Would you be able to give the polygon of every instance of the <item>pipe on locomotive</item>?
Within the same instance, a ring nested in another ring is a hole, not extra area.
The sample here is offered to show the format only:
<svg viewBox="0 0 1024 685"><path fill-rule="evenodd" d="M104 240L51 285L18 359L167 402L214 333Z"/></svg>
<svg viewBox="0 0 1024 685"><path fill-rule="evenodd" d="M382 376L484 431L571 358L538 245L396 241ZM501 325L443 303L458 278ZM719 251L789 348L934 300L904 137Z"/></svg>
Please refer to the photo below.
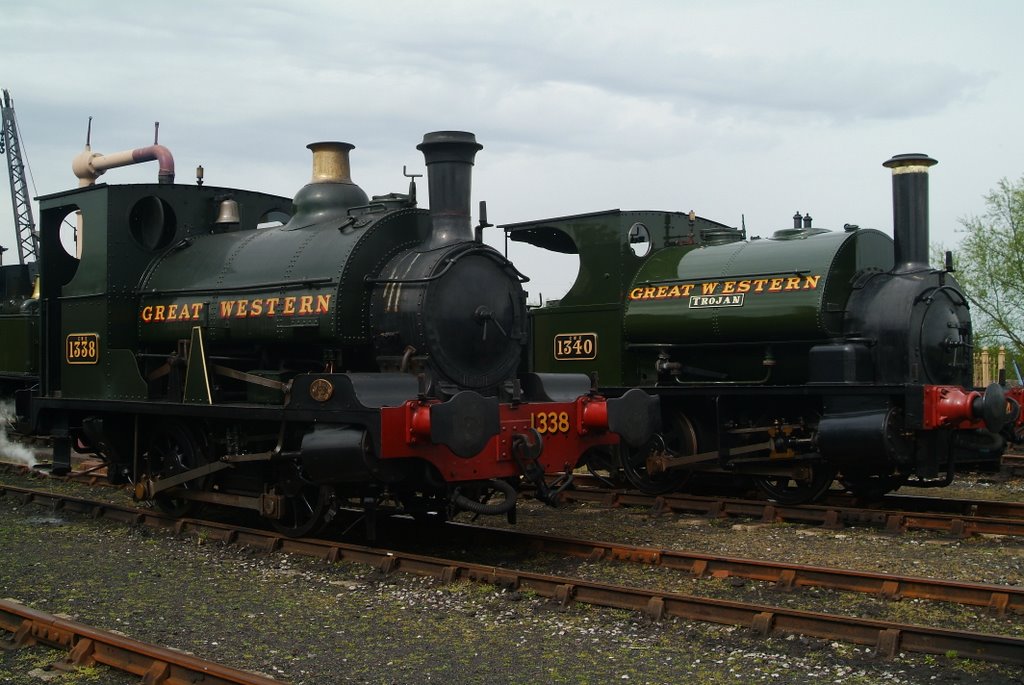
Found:
<svg viewBox="0 0 1024 685"><path fill-rule="evenodd" d="M158 182L162 184L173 184L175 174L173 157L169 149L162 145L156 144L146 147L104 155L92 152L90 145L86 144L85 149L72 160L72 169L78 179L80 187L93 185L98 177L108 169L141 163L154 160L159 162Z"/></svg>
<svg viewBox="0 0 1024 685"><path fill-rule="evenodd" d="M72 171L79 180L79 187L87 187L95 184L96 180L108 169L137 164L149 161L158 161L158 184L173 184L175 173L173 156L168 148L157 143L156 136L152 146L119 152L108 155L92 152L91 147L91 116L84 150L72 160ZM83 218L80 210L76 217L75 250L76 258L81 259L83 247ZM156 122L157 132L159 128L159 122Z"/></svg>
<svg viewBox="0 0 1024 685"><path fill-rule="evenodd" d="M476 141L474 133L458 131L439 131L425 134L422 142L416 148L423 152L428 171L429 201L433 229L429 238L421 249L427 251L455 243L472 241L474 237L470 214L470 202L472 171L476 153L484 147Z"/></svg>
<svg viewBox="0 0 1024 685"><path fill-rule="evenodd" d="M935 160L921 153L899 154L882 164L892 170L894 243L894 273L906 273L928 267L929 233L928 194L928 168L938 163Z"/></svg>

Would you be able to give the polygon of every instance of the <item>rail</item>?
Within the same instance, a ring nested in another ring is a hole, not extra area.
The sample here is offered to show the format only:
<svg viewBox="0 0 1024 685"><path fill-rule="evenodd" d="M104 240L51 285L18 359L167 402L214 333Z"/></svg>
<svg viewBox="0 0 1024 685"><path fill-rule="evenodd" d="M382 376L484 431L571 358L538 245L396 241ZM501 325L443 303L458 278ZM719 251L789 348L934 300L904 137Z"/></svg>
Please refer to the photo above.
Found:
<svg viewBox="0 0 1024 685"><path fill-rule="evenodd" d="M274 533L191 519L176 519L154 512L21 488L0 485L0 495L20 495L24 503L34 502L55 510L75 511L97 517L186 534L202 535L210 539L261 549L310 556L330 562L346 561L370 565L382 573L398 572L435 577L447 583L458 579L489 583L504 588L530 591L565 605L576 602L639 612L655 621L670 616L691 620L743 626L763 636L799 634L819 638L839 640L872 647L878 656L894 657L903 652L950 655L1005 663L1024 664L1024 638L894 623L877 620L691 596L681 593L621 586L536 573L325 540L286 538Z"/></svg>
<svg viewBox="0 0 1024 685"><path fill-rule="evenodd" d="M168 685L202 682L206 685L280 685L281 681L258 674L233 668L201 659L185 653L141 642L127 637L33 609L9 600L0 600L0 628L12 634L8 646L17 647L41 644L68 651L63 667L105 665L143 678L145 683L162 683Z"/></svg>
<svg viewBox="0 0 1024 685"><path fill-rule="evenodd" d="M978 506L973 511L988 511L991 515L978 515L972 512L970 504L951 513L907 510L927 499L940 507L944 501L934 498L912 498L901 496L889 496L883 503L895 508L867 508L853 505L853 500L842 500L847 503L808 505L784 505L765 500L751 500L722 497L689 495L680 493L654 496L628 490L579 487L561 492L561 500L594 503L609 507L624 506L648 507L655 513L674 512L721 518L744 518L772 522L798 523L833 528L858 525L880 527L890 534L912 530L924 530L947 533L959 537L986 535L1024 536L1024 510L1010 503L970 503ZM1011 518L1019 511L1020 518Z"/></svg>

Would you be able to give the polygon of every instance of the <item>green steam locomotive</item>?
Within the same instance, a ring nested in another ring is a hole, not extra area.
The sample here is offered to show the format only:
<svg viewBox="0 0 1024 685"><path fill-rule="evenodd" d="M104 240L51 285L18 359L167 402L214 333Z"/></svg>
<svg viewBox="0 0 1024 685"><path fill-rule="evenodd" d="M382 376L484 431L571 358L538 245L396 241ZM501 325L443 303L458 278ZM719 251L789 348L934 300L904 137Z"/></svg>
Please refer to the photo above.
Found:
<svg viewBox="0 0 1024 685"><path fill-rule="evenodd" d="M313 143L313 180L291 198L226 187L174 184L173 156L161 146L104 157L87 149L73 164L82 187L40 198L39 293L0 320L5 349L1 379L15 391L16 424L20 432L53 436L55 471L69 469L72 450L95 454L106 461L112 482L133 482L136 495L180 516L204 502L253 510L290 536L314 533L346 502L358 502L368 513L392 505L416 515L449 516L460 511L514 517L518 480L528 478L553 502L545 475L572 472L579 454L624 440L641 445L656 431L656 400L641 392L606 400L583 374L519 374L528 325L523 276L497 251L483 243L469 222L471 171L479 145L471 132L441 131L427 134L420 145L428 169L430 211L417 207L415 178L408 192L370 197L351 180L348 143ZM98 185L93 181L106 168L145 159L160 161L158 184ZM77 249L66 250L60 236L64 226L76 226Z"/></svg>
<svg viewBox="0 0 1024 685"><path fill-rule="evenodd" d="M609 211L506 225L506 237L548 250L579 255L579 276L564 297L533 310L532 369L545 372L598 372L601 390L613 396L638 387L661 399L664 433L647 447L612 453L599 448L587 457L592 468L607 478L623 473L634 485L650 492L672 491L696 473L728 474L753 483L775 500L788 503L811 501L822 495L836 479L856 494L875 496L909 483L919 486L946 486L963 464L996 462L1008 439L1018 440L1020 392L995 385L981 391L972 388L972 333L969 302L950 271L928 266L927 178L933 160L922 155L900 155L884 163L893 171L895 237L849 225L836 232L812 227L810 217L795 217L795 224L764 239L747 238L746 232L689 213Z"/></svg>

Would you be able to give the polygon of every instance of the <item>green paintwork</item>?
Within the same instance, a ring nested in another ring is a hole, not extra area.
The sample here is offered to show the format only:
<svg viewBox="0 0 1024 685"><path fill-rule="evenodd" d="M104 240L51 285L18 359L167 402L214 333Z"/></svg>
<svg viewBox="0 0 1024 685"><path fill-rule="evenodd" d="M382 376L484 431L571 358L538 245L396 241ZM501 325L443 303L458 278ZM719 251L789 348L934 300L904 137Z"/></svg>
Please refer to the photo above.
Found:
<svg viewBox="0 0 1024 685"><path fill-rule="evenodd" d="M639 289L692 285L693 296L628 301L624 315L626 345L636 360L638 375L631 378L634 383L650 383L657 378L651 371L659 353L691 370L679 375L679 381L741 383L799 384L807 382L807 358L810 347L842 335L845 312L858 273L892 269L892 240L874 229L851 232L820 232L793 238L746 241L685 251L666 249L660 260L648 262L637 276L631 296ZM734 302L734 306L708 306L721 300Z"/></svg>
<svg viewBox="0 0 1024 685"><path fill-rule="evenodd" d="M290 198L227 188L154 184L115 186L99 185L41 197L41 334L46 352L41 375L43 393L71 398L108 399L146 399L151 391L144 375L167 373L159 368L169 356L183 349L198 326L206 343L263 345L324 344L335 359L358 360L372 351L368 274L377 273L394 254L420 243L431 231L430 213L412 206L404 195L384 196L366 205L366 196L340 184L325 183L308 185L300 194L305 204L295 206ZM73 363L64 354L68 335L93 334L98 340L98 357ZM69 256L60 243L61 226L74 225L76 210L82 213L82 260ZM227 225L215 223L223 200L229 197L237 202L239 222ZM193 381L187 394L194 401L207 400ZM293 217L287 224L267 225L268 218ZM322 211L327 199L332 211Z"/></svg>
<svg viewBox="0 0 1024 685"><path fill-rule="evenodd" d="M579 276L564 298L532 311L533 331L532 368L542 372L598 372L602 386L652 385L659 379L655 368L659 353L689 369L680 379L699 381L794 383L806 381L806 355L810 346L841 334L846 306L858 274L874 270L888 271L893 265L892 239L871 229L842 232L794 229L779 230L771 238L746 240L739 230L698 217L666 212L623 212L616 210L505 226L510 238L581 257ZM555 349L557 335L590 332L598 334L598 352L594 359L557 359ZM651 251L644 259L633 254L629 227L641 221L649 231Z"/></svg>
<svg viewBox="0 0 1024 685"><path fill-rule="evenodd" d="M385 215L379 212L354 212L351 221L338 220L295 228L287 226L200 236L186 246L163 255L153 263L142 284L137 327L142 343L170 342L187 337L193 325L202 326L209 341L283 342L320 340L367 344L369 335L367 274L380 267L379 258L419 242L430 228L427 211L410 209Z"/></svg>
<svg viewBox="0 0 1024 685"><path fill-rule="evenodd" d="M34 374L38 372L39 329L37 318L31 315L15 314L0 315L0 361L0 375L5 373L24 374Z"/></svg>
<svg viewBox="0 0 1024 685"><path fill-rule="evenodd" d="M134 351L138 349L139 283L155 258L166 251L210 233L222 199L229 193L239 204L239 230L252 229L271 212L289 212L292 200L271 195L213 187L154 184L111 186L101 184L38 198L40 205L40 270L42 341L46 353L41 370L42 393L70 398L145 399L148 391ZM69 364L65 354L65 343L69 334L94 333L100 341L96 363ZM63 225L74 225L77 211L82 215L82 257L80 261L66 253L59 240Z"/></svg>
<svg viewBox="0 0 1024 685"><path fill-rule="evenodd" d="M648 261L637 275L627 301L624 322L626 341L635 344L678 345L772 341L817 340L840 334L853 276L867 268L890 269L892 264L892 243L888 237L877 231L865 230L847 233L829 232L814 234L800 240L755 240L688 250L669 247ZM655 288L655 298L635 300Z"/></svg>
<svg viewBox="0 0 1024 685"><path fill-rule="evenodd" d="M530 365L535 370L545 372L597 373L603 385L622 385L625 378L636 378L639 372L635 360L624 354L623 321L623 303L637 273L648 257L635 255L629 236L631 227L638 223L646 225L652 257L656 257L663 248L683 244L687 250L706 240L739 240L740 231L697 216L692 223L686 214L675 212L610 210L601 212L502 226L512 240L525 242L554 251L579 255L580 262L577 280L563 297L531 311L533 331ZM574 333L597 333L597 358L576 360L555 359L555 336Z"/></svg>

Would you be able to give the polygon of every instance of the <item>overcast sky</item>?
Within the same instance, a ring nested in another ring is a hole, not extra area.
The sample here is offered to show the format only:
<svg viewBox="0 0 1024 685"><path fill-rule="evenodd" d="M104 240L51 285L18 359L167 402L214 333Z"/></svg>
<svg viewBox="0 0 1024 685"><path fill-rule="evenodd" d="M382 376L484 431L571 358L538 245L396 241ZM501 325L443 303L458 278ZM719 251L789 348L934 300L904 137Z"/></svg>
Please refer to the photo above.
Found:
<svg viewBox="0 0 1024 685"><path fill-rule="evenodd" d="M1022 27L1024 3L1017 0L902 2L882 0L784 2L723 0L719 2L519 0L247 2L0 0L0 85L13 96L36 195L75 186L69 160L83 148L88 116L93 116L92 150L106 154L152 144L154 121L160 120L160 140L175 156L178 183L194 183L194 167L203 164L208 184L243 187L290 196L310 178L309 141L340 140L352 143L353 179L371 195L406 189L401 166L422 172L422 156L414 147L428 130L472 130L484 146L475 166L473 205L487 199L490 222L497 224L611 208L689 211L761 234L789 226L794 211L810 212L816 225L838 229L847 222L891 232L891 176L880 164L894 154L921 151L940 161L931 174L931 240L955 248L960 218L984 213L984 196L1000 179L1024 176ZM527 289L553 298L569 287L575 266L518 249L511 256L534 281ZM0 196L0 244L10 248L5 262L17 259L9 192ZM109 171L102 180L113 183L156 181L156 164Z"/></svg>

